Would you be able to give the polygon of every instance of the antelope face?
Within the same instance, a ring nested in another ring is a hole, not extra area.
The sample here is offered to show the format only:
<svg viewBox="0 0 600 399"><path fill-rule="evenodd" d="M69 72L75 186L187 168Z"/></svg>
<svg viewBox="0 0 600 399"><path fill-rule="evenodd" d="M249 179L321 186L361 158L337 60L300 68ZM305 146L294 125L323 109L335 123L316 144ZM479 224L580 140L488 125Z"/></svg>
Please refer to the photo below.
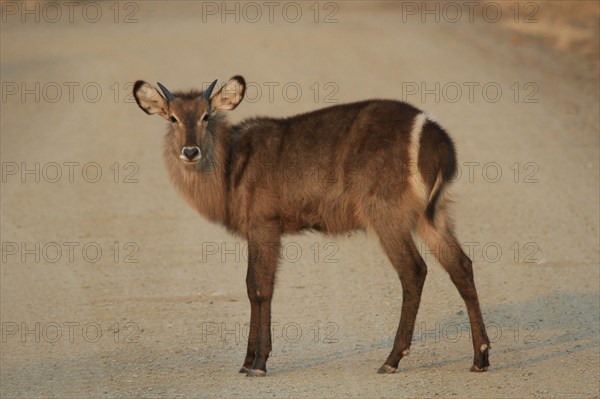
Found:
<svg viewBox="0 0 600 399"><path fill-rule="evenodd" d="M167 137L167 141L180 160L186 164L193 165L200 161L203 155L208 154L210 143L207 136L213 122L210 118L209 102L196 92L191 95L183 94L179 94L168 102L168 120L170 124L170 130Z"/></svg>
<svg viewBox="0 0 600 399"><path fill-rule="evenodd" d="M221 119L219 111L234 109L242 100L245 90L245 80L240 76L235 76L213 95L211 95L216 83L216 79L206 91L177 92L173 94L165 87L158 82L162 94L154 87L143 81L137 81L134 86L133 93L137 103L142 110L148 114L158 114L170 123L170 128L167 137L167 144L172 152L187 166L195 165L204 158L210 158L214 150L214 136L217 126Z"/></svg>

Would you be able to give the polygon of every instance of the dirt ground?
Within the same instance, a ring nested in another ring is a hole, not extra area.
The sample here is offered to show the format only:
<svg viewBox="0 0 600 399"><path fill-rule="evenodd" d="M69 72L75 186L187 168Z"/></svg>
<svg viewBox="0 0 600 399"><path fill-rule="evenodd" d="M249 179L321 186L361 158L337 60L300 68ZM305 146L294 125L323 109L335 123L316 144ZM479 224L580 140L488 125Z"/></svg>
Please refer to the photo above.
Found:
<svg viewBox="0 0 600 399"><path fill-rule="evenodd" d="M76 2L72 5L3 2L0 44L2 95L0 120L2 175L1 195L0 390L1 398L164 397L561 397L596 397L600 396L599 121L599 70L597 58L564 44L552 46L518 26L508 29L476 6L473 20L439 4L429 15L407 3L307 2L265 4L206 2ZM402 304L399 280L373 237L363 232L335 238L312 234L285 238L273 308L274 347L265 379L251 379L237 373L244 357L249 309L245 286L245 246L221 228L204 221L179 197L169 182L162 160L163 120L142 114L130 97L132 80L160 81L173 90L206 85L216 77L221 82L238 73L250 81L247 100L230 115L234 121L256 114L285 116L341 102L377 97L406 100L430 113L447 128L457 144L461 171L453 190L458 235L474 260L475 276L492 344L489 373L469 373L472 355L464 304L448 277L421 245L429 269L412 349L394 376L375 374L391 348ZM532 13L543 32L544 10L525 9L507 19L516 26ZM597 20L588 39L589 49L598 49ZM597 2L587 2L592 17L597 18Z"/></svg>

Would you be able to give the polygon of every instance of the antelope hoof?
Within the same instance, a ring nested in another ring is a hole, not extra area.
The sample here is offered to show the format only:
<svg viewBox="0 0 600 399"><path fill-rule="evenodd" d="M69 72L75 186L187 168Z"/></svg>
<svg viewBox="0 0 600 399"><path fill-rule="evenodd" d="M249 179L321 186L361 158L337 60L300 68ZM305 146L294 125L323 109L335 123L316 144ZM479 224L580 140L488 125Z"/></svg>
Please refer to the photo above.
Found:
<svg viewBox="0 0 600 399"><path fill-rule="evenodd" d="M381 366L377 372L379 374L393 374L396 372L397 368L385 364Z"/></svg>
<svg viewBox="0 0 600 399"><path fill-rule="evenodd" d="M242 367L239 369L239 373L243 373L245 374L249 372L250 370L250 369L246 367Z"/></svg>
<svg viewBox="0 0 600 399"><path fill-rule="evenodd" d="M266 371L257 369L252 369L247 372L246 377L263 377L266 375Z"/></svg>
<svg viewBox="0 0 600 399"><path fill-rule="evenodd" d="M470 370L470 371L475 372L483 372L487 371L490 365L489 360L489 346L487 345L482 345L480 350L481 354L476 360Z"/></svg>

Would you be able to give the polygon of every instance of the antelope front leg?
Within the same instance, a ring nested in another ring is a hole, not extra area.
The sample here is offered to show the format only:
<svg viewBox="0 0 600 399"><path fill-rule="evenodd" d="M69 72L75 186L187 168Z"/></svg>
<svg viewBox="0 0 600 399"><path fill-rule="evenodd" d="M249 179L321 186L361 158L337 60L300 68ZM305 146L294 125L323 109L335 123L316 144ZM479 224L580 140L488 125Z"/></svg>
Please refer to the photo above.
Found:
<svg viewBox="0 0 600 399"><path fill-rule="evenodd" d="M248 239L248 254L247 291L251 306L251 322L247 353L244 364L240 372L247 371L247 376L264 376L266 372L266 363L272 349L271 336L271 302L273 294L276 270L279 253L280 239L280 231L277 223L261 223L250 231Z"/></svg>

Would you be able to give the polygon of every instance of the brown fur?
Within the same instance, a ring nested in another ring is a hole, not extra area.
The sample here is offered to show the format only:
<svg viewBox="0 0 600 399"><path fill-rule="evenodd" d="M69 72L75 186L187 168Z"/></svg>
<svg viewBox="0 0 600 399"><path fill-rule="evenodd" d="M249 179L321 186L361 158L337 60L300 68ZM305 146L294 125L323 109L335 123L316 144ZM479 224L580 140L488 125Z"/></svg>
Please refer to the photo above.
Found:
<svg viewBox="0 0 600 399"><path fill-rule="evenodd" d="M173 121L165 137L164 158L174 184L190 204L208 220L224 225L228 230L247 239L249 244L248 293L251 305L251 325L247 354L242 370L250 375L265 375L267 359L271 351L270 313L281 235L308 230L315 230L333 234L368 228L377 234L386 253L399 275L403 290L402 314L393 350L380 372L395 371L401 358L408 352L427 268L412 239L411 232L416 231L434 252L465 300L471 321L475 353L473 370L480 371L487 369L489 342L482 319L473 278L471 262L461 249L453 233L443 192L456 171L456 157L451 139L438 124L429 120L417 109L405 103L388 100L371 100L335 106L287 118L252 118L235 125L229 124L220 111L234 109L244 96L245 84L243 78L236 76L207 101L200 92L176 93L169 102L147 83L139 81L134 87L135 99L145 112L158 114ZM196 163L182 161L182 147L198 146L203 157ZM479 349L487 344L485 352Z"/></svg>

